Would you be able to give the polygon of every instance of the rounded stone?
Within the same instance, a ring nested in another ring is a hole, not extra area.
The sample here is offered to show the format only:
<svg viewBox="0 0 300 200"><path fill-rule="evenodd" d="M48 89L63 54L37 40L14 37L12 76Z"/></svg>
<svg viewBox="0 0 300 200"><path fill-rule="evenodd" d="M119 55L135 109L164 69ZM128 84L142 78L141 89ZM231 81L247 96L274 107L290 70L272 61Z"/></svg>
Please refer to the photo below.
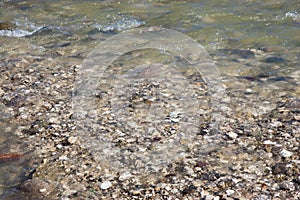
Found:
<svg viewBox="0 0 300 200"><path fill-rule="evenodd" d="M283 149L280 153L281 156L287 158L291 157L293 154L293 152Z"/></svg>
<svg viewBox="0 0 300 200"><path fill-rule="evenodd" d="M112 185L113 184L109 181L105 181L101 183L100 188L103 190L110 188Z"/></svg>

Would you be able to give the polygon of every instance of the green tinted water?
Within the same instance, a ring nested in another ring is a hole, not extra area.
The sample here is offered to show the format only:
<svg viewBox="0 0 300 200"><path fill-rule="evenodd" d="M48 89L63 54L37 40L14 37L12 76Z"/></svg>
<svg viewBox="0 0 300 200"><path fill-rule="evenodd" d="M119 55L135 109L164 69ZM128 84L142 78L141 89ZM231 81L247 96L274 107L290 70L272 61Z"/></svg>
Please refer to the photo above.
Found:
<svg viewBox="0 0 300 200"><path fill-rule="evenodd" d="M1 3L0 20L10 22L17 25L16 29L28 32L17 32L12 36L21 36L30 34L44 27L41 32L45 33L29 39L32 44L54 46L59 46L60 42L73 41L67 48L71 51L89 52L99 41L85 41L92 39L105 39L113 33L141 26L160 26L182 32L190 36L197 41L213 54L218 54L217 49L258 49L268 47L276 48L281 57L285 57L289 65L297 66L300 40L300 6L298 1L271 0L267 1L222 1L218 0L208 1L119 1L41 1L36 0L32 1L9 1ZM0 35L10 35L6 32L0 31Z"/></svg>
<svg viewBox="0 0 300 200"><path fill-rule="evenodd" d="M239 47L247 47L255 45L280 45L292 48L299 46L299 24L300 20L299 13L299 1L278 1L273 0L260 2L258 1L224 1L216 0L210 1L205 1L120 1L47 1L9 1L1 4L1 20L6 21L17 22L23 29L29 29L38 26L56 26L63 30L67 30L79 35L84 34L97 25L107 25L123 18L130 18L138 19L144 22L146 26L160 26L184 32L208 47L210 45L217 45L217 47L230 47L229 41L235 41Z"/></svg>

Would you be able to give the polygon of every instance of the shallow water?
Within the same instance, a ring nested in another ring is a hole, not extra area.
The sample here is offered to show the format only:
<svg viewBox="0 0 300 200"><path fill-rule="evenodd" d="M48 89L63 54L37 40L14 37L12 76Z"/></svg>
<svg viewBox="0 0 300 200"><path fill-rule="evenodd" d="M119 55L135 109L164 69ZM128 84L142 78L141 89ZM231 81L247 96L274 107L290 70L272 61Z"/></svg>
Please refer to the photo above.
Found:
<svg viewBox="0 0 300 200"><path fill-rule="evenodd" d="M15 195L14 192L14 188L19 186L20 183L28 178L33 169L33 166L31 161L32 159L28 152L26 152L26 148L27 144L25 144L14 134L17 128L16 124L10 122L11 116L8 114L7 109L0 104L1 111L0 128L1 135L0 136L0 197L2 198L11 197L11 195ZM16 198L21 198L21 196L16 196Z"/></svg>
<svg viewBox="0 0 300 200"><path fill-rule="evenodd" d="M203 46L217 66L225 87L231 92L231 107L226 105L226 109L258 115L267 113L276 107L281 98L299 98L300 92L299 88L300 80L299 74L300 32L300 3L296 0L291 1L283 0L251 1L232 1L208 0L199 2L195 0L185 1L145 1L140 0L124 2L111 0L101 1L90 0L86 1L57 1L46 1L36 0L24 1L15 0L0 2L0 55L1 61L15 62L23 57L33 58L32 65L39 64L40 60L47 60L64 65L81 64L88 53L104 40L116 34L133 28L157 26L181 32L189 36ZM141 55L149 59L145 62L165 62L170 61L168 55L161 58L164 52ZM116 60L116 64L140 65L137 55L127 54L120 60ZM4 98L0 100L8 106L13 106L13 101L9 105ZM6 144L10 146L13 141L7 139ZM246 100L241 98L240 94L247 95ZM16 91L12 96L22 91ZM2 151L9 151L8 147ZM49 69L54 66L49 64Z"/></svg>
<svg viewBox="0 0 300 200"><path fill-rule="evenodd" d="M287 62L280 62L281 72L288 73L287 71L295 70L299 61L298 57L300 36L299 32L300 14L298 1L275 1L271 0L262 2L254 1L215 1L144 1L124 2L120 3L115 1L53 1L49 2L41 1L10 1L1 3L0 20L14 24L13 30L0 30L0 35L15 37L30 36L27 40L34 45L41 45L46 48L61 48L71 51L80 50L86 52L92 50L93 46L112 34L129 29L142 26L160 26L182 32L190 36L201 44L213 55L223 55L217 50L230 49L260 49L267 48L276 49L273 53ZM74 56L74 54L65 54L65 56Z"/></svg>

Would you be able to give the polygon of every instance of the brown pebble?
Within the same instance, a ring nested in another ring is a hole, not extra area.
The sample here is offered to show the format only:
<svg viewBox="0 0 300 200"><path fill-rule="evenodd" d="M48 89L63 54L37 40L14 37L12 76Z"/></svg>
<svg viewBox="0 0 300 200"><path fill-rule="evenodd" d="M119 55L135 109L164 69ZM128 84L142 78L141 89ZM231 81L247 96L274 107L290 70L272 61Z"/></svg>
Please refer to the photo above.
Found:
<svg viewBox="0 0 300 200"><path fill-rule="evenodd" d="M0 30L11 30L15 28L15 24L14 24L10 22L0 22Z"/></svg>

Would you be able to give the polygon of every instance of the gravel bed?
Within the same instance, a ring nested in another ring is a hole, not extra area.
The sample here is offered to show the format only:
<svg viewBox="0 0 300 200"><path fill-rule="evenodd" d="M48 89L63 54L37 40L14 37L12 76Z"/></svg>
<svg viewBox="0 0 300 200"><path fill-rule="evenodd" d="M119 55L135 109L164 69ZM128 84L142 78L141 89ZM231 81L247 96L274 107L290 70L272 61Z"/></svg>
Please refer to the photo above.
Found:
<svg viewBox="0 0 300 200"><path fill-rule="evenodd" d="M21 183L7 199L20 196L24 199L193 199L215 200L252 199L261 200L300 199L300 126L299 71L293 72L291 78L279 74L256 74L245 69L245 73L230 74L225 71L246 64L254 66L260 64L272 67L281 59L275 59L272 51L261 50L225 51L224 56L232 56L241 61L234 64L222 62L223 83L228 97L223 102L227 113L222 113L226 120L220 127L221 133L212 133L208 131L210 115L209 97L206 93L207 89L204 82L198 82L199 93L198 97L203 101L198 111L201 118L197 134L193 135L194 141L193 145L187 145L183 155L170 159L164 167L142 173L127 168L115 170L112 164L97 158L85 138L80 138L76 129L76 120L73 114L72 101L75 78L80 73L82 57L86 55L80 51L69 51L63 48L56 50L51 49L40 54L41 49L34 49L22 40L19 41L24 48L17 53L13 49L2 52L0 68L0 101L8 114L5 118L17 128L13 133L22 144L11 144L9 149L26 155L30 166L27 179ZM151 149L153 144L160 143L176 134L178 129L177 123L181 113L171 109L165 121L160 123L158 129L165 129L146 136L137 137L143 130L127 128L122 124L126 119L126 110L112 109L115 113L105 112L100 109L105 109L103 97L99 104L99 109L107 115L100 115L99 128L105 131L112 141L122 149L133 153L139 149ZM134 88L135 97L131 99L133 116L147 118L143 112L143 106L151 104L153 100L149 96L155 97L155 82L145 82ZM223 58L219 56L213 58L221 63ZM99 139L91 134L89 140ZM159 83L160 90L164 87L163 83ZM226 64L230 65L231 68L226 68ZM78 55L76 60L72 55ZM146 123L142 128L148 127Z"/></svg>

